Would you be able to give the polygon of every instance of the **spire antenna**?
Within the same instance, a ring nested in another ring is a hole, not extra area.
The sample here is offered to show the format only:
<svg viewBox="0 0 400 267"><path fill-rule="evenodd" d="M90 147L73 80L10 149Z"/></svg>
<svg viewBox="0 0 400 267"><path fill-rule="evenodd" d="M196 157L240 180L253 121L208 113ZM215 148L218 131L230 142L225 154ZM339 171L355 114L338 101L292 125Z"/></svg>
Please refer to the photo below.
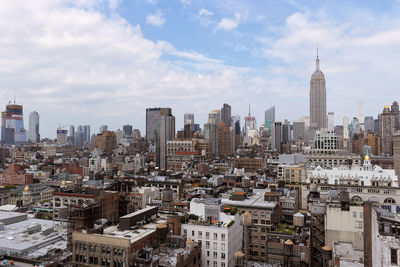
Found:
<svg viewBox="0 0 400 267"><path fill-rule="evenodd" d="M317 45L317 49L316 64L316 71L320 71L319 61L319 57L318 44Z"/></svg>
<svg viewBox="0 0 400 267"><path fill-rule="evenodd" d="M249 106L249 118L251 116L250 107L250 103Z"/></svg>

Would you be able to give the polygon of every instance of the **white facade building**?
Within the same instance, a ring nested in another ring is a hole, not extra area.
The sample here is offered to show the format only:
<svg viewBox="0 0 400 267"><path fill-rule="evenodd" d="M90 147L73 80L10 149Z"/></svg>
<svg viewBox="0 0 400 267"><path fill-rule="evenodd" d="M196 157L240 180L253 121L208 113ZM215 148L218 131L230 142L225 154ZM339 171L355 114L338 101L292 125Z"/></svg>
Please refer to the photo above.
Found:
<svg viewBox="0 0 400 267"><path fill-rule="evenodd" d="M398 187L398 178L393 169L383 169L378 166L372 166L371 161L368 155L364 159L364 163L362 167L349 169L350 168L340 168L324 169L320 166L318 166L313 170L308 171L307 176L307 183L338 185L350 185L373 186Z"/></svg>
<svg viewBox="0 0 400 267"><path fill-rule="evenodd" d="M243 229L242 225L240 223L240 214L228 215L220 211L220 201L219 199L212 204L206 203L206 200L200 199L192 199L190 207L190 213L194 214L200 217L198 222L182 224L182 234L185 234L189 238L196 242L201 241L202 247L202 266L206 267L210 266L217 267L226 267L235 265L235 260L234 253L242 249ZM210 206L213 211L218 210L217 214L213 213L211 217L218 216L218 220L211 220L211 222L207 222L209 218Z"/></svg>

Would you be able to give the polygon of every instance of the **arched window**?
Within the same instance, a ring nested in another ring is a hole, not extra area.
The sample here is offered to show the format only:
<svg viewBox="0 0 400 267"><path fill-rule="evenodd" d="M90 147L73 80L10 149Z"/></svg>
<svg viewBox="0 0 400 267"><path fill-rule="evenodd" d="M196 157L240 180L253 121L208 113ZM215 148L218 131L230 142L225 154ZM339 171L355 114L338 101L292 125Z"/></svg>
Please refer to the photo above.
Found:
<svg viewBox="0 0 400 267"><path fill-rule="evenodd" d="M392 198L386 198L384 201L384 203L392 204L396 203L394 199Z"/></svg>
<svg viewBox="0 0 400 267"><path fill-rule="evenodd" d="M362 198L358 196L354 196L351 198L351 202L358 204L362 204L363 202Z"/></svg>

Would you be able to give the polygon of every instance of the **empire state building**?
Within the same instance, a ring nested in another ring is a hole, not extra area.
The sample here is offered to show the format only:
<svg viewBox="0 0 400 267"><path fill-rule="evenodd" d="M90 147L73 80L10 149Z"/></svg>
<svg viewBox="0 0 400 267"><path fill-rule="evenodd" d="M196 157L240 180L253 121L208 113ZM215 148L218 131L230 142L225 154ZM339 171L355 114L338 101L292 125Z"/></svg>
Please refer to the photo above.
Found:
<svg viewBox="0 0 400 267"><path fill-rule="evenodd" d="M326 96L326 83L325 78L323 73L320 69L319 62L318 51L317 49L316 66L316 71L312 74L310 82L310 127L320 129L327 128L327 119Z"/></svg>

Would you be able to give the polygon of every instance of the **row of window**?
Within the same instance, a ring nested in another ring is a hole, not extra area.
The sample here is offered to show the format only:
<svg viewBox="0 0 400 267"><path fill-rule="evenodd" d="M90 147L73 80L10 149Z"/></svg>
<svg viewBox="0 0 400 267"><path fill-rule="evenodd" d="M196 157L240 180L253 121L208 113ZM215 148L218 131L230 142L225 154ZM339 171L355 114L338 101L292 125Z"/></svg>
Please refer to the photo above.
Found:
<svg viewBox="0 0 400 267"><path fill-rule="evenodd" d="M75 262L87 263L87 257L83 255L75 255ZM114 260L113 263L113 267L125 267L126 265L124 261L122 260ZM109 259L101 258L101 266L111 267L111 260ZM99 265L99 261L97 257L91 256L89 258L89 264L94 265Z"/></svg>
<svg viewBox="0 0 400 267"><path fill-rule="evenodd" d="M226 241L226 237L224 233L223 232L220 236L220 240L222 241ZM203 233L202 231L198 231L198 238L201 239L203 238ZM218 233L213 233L213 240L218 240ZM205 232L205 237L206 239L210 239L210 232ZM195 237L195 232L193 229L191 232L191 236L194 237ZM187 230L185 228L184 233L187 234Z"/></svg>
<svg viewBox="0 0 400 267"><path fill-rule="evenodd" d="M213 255L213 259L218 259L218 252L215 252L214 250ZM225 260L226 258L226 257L225 253L220 253L221 260ZM207 251L207 257L210 257L210 251Z"/></svg>

